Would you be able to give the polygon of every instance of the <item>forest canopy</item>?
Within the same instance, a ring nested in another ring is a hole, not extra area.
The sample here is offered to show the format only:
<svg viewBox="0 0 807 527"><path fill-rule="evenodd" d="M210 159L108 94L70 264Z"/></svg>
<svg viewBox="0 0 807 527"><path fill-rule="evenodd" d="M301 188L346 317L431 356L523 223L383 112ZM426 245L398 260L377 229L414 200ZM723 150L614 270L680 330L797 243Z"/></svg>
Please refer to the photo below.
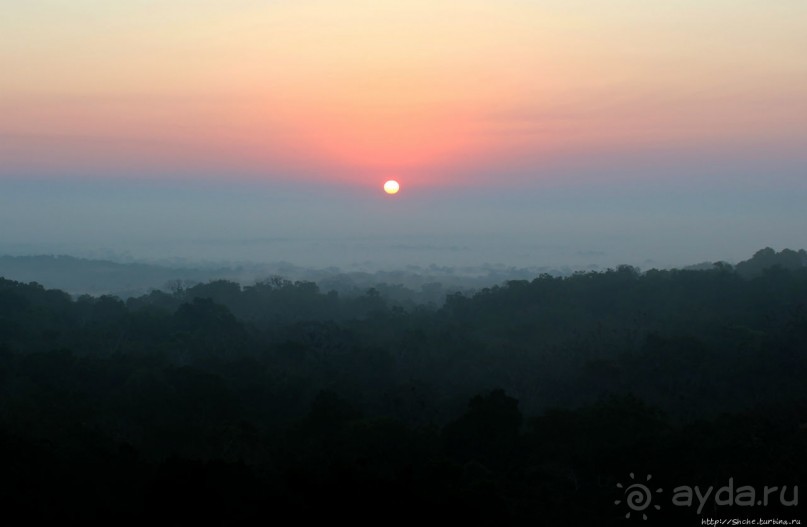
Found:
<svg viewBox="0 0 807 527"><path fill-rule="evenodd" d="M373 288L353 297L322 290L316 283L273 278L245 286L224 279L122 300L111 296L74 298L61 291L0 278L0 463L3 494L31 519L97 523L124 509L135 511L121 523L144 521L159 507L172 509L176 522L200 517L222 525L249 522L280 510L304 510L307 520L348 513L360 525L406 502L401 522L434 510L437 518L505 525L616 519L609 488L637 466L696 482L725 475L798 483L807 470L807 256L804 252L764 250L739 265L716 264L700 270L639 270L632 267L511 281L470 294L450 293L443 304L394 301Z"/></svg>

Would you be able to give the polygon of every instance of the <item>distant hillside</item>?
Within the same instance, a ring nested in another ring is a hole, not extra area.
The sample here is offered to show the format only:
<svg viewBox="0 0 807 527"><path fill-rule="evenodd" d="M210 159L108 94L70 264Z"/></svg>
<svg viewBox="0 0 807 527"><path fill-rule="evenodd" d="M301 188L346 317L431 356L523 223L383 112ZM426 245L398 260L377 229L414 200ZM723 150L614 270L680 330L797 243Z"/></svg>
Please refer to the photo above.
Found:
<svg viewBox="0 0 807 527"><path fill-rule="evenodd" d="M51 288L58 288L73 294L113 294L123 297L135 296L156 288L166 288L170 282L178 280L196 282L205 281L216 278L239 279L239 270L235 269L206 270L187 268L175 268L139 263L129 263L125 264L102 260L81 259L69 256L0 256L0 276L22 282L36 282Z"/></svg>
<svg viewBox="0 0 807 527"><path fill-rule="evenodd" d="M248 285L272 277L316 282L321 289L354 296L362 294L370 287L375 287L381 295L392 300L442 303L447 293L476 290L516 279L530 279L541 274L566 277L576 270L569 268L558 269L546 267L518 268L500 265L488 265L476 267L408 266L404 269L371 272L355 270L344 271L335 267L315 269L301 267L285 262L259 263L245 263L229 267L199 266L175 266L145 263L123 263L66 256L38 255L34 256L0 256L0 277L25 283L36 282L48 288L56 288L72 294L111 295L127 298L144 294L156 289L169 290L219 280L226 280Z"/></svg>
<svg viewBox="0 0 807 527"><path fill-rule="evenodd" d="M699 270L703 271L712 270L718 268L732 268L741 276L745 278L752 278L760 275L767 269L778 267L790 270L795 270L807 267L807 252L803 249L796 251L787 248L778 253L769 246L756 252L750 259L740 262L733 266L725 262L705 262L684 267L684 270Z"/></svg>
<svg viewBox="0 0 807 527"><path fill-rule="evenodd" d="M792 270L796 270L802 268L807 267L807 252L803 249L796 251L789 249L784 249L778 253L770 247L766 248L756 252L751 259L738 263L735 267L736 272L745 278L749 278L761 275L764 270L776 267Z"/></svg>
<svg viewBox="0 0 807 527"><path fill-rule="evenodd" d="M521 268L492 265L477 267L409 266L405 269L370 272L364 271L344 271L334 267L322 269L309 269L282 262L215 267L211 266L185 267L144 263L121 263L105 260L86 259L69 256L40 255L36 256L0 256L0 277L25 283L36 282L50 288L58 288L71 294L112 295L127 298L144 294L156 289L169 290L217 280L226 280L248 285L273 276L279 276L291 280L315 281L323 291L336 291L341 294L361 295L370 287L376 288L383 297L396 301L422 303L431 302L442 303L447 293L459 291L472 291L504 283L509 280L530 280L542 274L557 276L568 276L579 269L538 267ZM717 268L733 269L743 278L752 278L761 274L765 269L778 266L792 270L807 266L807 251L786 249L777 252L769 247L758 251L749 259L733 266L725 262L706 262L685 267L684 270L709 270Z"/></svg>

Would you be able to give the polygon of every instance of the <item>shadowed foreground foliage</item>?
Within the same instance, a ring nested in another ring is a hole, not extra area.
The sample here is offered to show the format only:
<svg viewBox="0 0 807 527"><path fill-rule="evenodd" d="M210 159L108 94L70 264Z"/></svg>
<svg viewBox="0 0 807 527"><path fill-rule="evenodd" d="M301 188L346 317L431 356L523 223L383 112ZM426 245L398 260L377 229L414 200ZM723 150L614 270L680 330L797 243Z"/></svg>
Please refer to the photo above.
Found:
<svg viewBox="0 0 807 527"><path fill-rule="evenodd" d="M638 271L632 268L511 282L470 295L450 295L443 306L397 306L373 289L352 299L321 291L316 284L273 279L248 287L222 281L129 299L72 297L40 286L0 280L0 493L10 525L50 522L65 524L267 524L289 516L300 522L347 520L354 524L464 523L471 525L625 525L625 509L614 505L629 474L653 474L660 487L725 485L730 477L739 485L801 485L807 467L807 271L801 266L755 269L719 265L707 271ZM712 508L705 516L800 518L801 508ZM668 500L660 512L653 510L652 525L701 524L694 508L671 507Z"/></svg>

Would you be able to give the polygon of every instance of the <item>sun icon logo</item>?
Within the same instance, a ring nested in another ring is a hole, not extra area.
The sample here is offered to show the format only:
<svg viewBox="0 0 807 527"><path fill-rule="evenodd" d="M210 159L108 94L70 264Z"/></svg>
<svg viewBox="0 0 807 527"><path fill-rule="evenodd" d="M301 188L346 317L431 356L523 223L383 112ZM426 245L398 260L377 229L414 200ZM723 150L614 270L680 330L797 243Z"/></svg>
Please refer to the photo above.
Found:
<svg viewBox="0 0 807 527"><path fill-rule="evenodd" d="M634 473L630 473L630 480L633 482L625 488L621 483L617 483L617 487L624 490L625 502L630 511L628 511L625 517L629 519L632 512L642 513L642 519L647 520L647 515L644 511L648 509L652 503L653 493L648 486L643 483L635 482L635 478ZM619 505L624 501L620 499L615 501L615 505ZM647 475L645 483L650 481L653 476ZM661 493L663 489L657 488L654 493ZM660 510L660 505L652 505L656 510Z"/></svg>

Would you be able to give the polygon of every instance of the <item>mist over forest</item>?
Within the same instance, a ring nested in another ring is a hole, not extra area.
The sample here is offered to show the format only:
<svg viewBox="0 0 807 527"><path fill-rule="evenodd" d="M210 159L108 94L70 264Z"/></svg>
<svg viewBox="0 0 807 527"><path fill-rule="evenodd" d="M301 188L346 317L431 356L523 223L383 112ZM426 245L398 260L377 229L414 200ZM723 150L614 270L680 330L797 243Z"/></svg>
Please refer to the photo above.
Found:
<svg viewBox="0 0 807 527"><path fill-rule="evenodd" d="M423 266L413 265L387 271L344 269L334 266L319 269L302 267L287 262L265 263L242 263L224 267L219 265L185 261L185 266L148 263L122 263L118 261L89 259L66 256L0 256L0 275L22 282L36 281L47 287L62 289L74 295L87 294L99 295L108 294L125 298L145 294L154 289L174 289L179 286L186 287L215 280L229 280L245 286L272 277L281 277L288 280L316 282L323 290L333 290L342 294L361 294L370 286L382 289L399 288L411 290L410 294L420 292L430 295L429 300L442 302L445 291L472 290L499 284L510 279L528 279L543 273L559 276L571 274L575 270L567 266L556 268L545 266L540 267L520 268L501 264L493 265L455 267L432 264Z"/></svg>
<svg viewBox="0 0 807 527"><path fill-rule="evenodd" d="M262 263L244 262L226 266L203 262L183 261L184 265L164 263L136 262L130 257L113 260L80 258L63 255L16 256L0 255L0 276L22 282L36 282L48 288L61 289L75 296L83 294L119 296L123 299L148 293L153 290L184 288L216 280L225 280L248 286L267 278L279 277L285 280L315 282L322 290L355 296L374 286L388 300L442 303L446 294L453 292L472 292L513 280L529 280L539 275L568 276L577 272L606 270L595 264L580 267L568 266L544 266L518 267L501 264L488 264L477 266L408 265L388 270L355 269L355 265L345 269L334 266L322 268L309 268L286 262ZM753 259L739 262L736 267L740 274L748 277L751 269L764 265L779 265L795 269L803 263L803 252L784 249L780 254L768 248L757 253ZM712 269L717 263L705 262L684 266L683 269ZM721 260L720 265L732 265Z"/></svg>
<svg viewBox="0 0 807 527"><path fill-rule="evenodd" d="M128 296L73 294L31 282L0 278L0 485L8 517L66 524L142 524L157 515L175 524L240 525L293 516L306 523L348 516L355 525L372 525L396 511L385 523L403 525L423 518L480 525L625 524L624 511L613 506L628 473L642 470L663 486L777 483L786 487L763 511L767 516L792 518L802 511L794 491L807 473L807 251L766 248L734 266L721 261L665 270L619 266L608 270L507 277L491 274L465 282L416 284L421 273L311 276L292 280L276 274L241 284L233 274L203 281L210 269L193 270L58 257L3 257L5 269L33 272L79 285L95 275L97 287L128 287L170 277L164 287ZM739 509L705 501L664 511L652 525L699 521L705 505L715 517L734 518ZM428 279L457 277L435 271Z"/></svg>
<svg viewBox="0 0 807 527"><path fill-rule="evenodd" d="M625 264L647 269L680 267L705 261L741 262L762 247L803 247L807 241L801 227L805 222L805 189L773 185L762 188L728 187L720 181L689 185L637 180L621 185L610 184L607 177L625 173L679 174L690 170L640 164L626 168L598 167L596 171L548 170L542 177L571 183L549 183L523 188L504 185L493 187L404 188L395 198L377 196L377 189L349 186L254 182L237 184L167 178L155 182L124 178L110 181L90 178L0 178L0 254L9 256L66 255L85 259L186 268L230 268L285 263L307 269L339 268L344 273L406 270L408 266L468 269L471 273L486 274L485 269L528 269L532 273L605 269ZM749 180L772 169L750 163L729 171ZM801 179L802 166L781 168L790 179ZM694 175L706 169L697 166L690 169Z"/></svg>

